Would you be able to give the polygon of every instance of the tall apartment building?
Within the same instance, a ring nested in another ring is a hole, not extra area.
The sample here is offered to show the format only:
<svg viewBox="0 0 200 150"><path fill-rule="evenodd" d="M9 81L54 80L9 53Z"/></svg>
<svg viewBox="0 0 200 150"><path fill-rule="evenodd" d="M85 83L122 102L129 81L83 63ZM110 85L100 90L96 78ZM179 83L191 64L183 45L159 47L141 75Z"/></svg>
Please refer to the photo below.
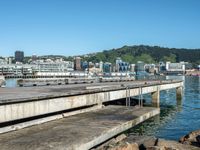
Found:
<svg viewBox="0 0 200 150"><path fill-rule="evenodd" d="M15 51L15 61L18 62L23 62L24 58L24 52L22 51Z"/></svg>
<svg viewBox="0 0 200 150"><path fill-rule="evenodd" d="M79 71L81 71L82 70L81 65L81 58L80 57L76 57L74 61L74 70Z"/></svg>

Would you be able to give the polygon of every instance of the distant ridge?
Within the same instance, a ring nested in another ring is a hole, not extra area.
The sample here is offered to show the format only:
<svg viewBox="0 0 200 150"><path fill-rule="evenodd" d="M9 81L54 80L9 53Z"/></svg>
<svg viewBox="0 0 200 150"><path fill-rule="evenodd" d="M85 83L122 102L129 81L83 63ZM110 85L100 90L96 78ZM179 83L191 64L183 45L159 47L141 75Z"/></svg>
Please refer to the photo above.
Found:
<svg viewBox="0 0 200 150"><path fill-rule="evenodd" d="M104 50L103 52L98 52L94 54L88 54L89 57L86 58L86 60L96 62L102 61L106 62L105 61L113 63L115 62L116 57L120 57L125 61L127 61L131 63L135 63L139 60L141 60L147 63L153 63L161 61L166 61L177 62L184 61L189 62L195 65L200 63L200 49L194 49L174 48L168 48L156 46L139 45L137 46L124 46L120 48L108 50Z"/></svg>

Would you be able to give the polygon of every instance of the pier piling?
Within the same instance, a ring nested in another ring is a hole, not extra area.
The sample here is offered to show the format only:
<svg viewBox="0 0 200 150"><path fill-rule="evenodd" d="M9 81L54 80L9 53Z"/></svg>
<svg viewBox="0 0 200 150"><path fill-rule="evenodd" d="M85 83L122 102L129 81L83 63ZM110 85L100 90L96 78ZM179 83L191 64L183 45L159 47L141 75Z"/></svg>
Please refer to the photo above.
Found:
<svg viewBox="0 0 200 150"><path fill-rule="evenodd" d="M152 97L152 105L155 107L160 107L160 92L159 87L156 92L153 92L151 93Z"/></svg>
<svg viewBox="0 0 200 150"><path fill-rule="evenodd" d="M176 90L176 97L177 101L178 101L182 100L183 92L183 87L181 86L179 87L177 87Z"/></svg>

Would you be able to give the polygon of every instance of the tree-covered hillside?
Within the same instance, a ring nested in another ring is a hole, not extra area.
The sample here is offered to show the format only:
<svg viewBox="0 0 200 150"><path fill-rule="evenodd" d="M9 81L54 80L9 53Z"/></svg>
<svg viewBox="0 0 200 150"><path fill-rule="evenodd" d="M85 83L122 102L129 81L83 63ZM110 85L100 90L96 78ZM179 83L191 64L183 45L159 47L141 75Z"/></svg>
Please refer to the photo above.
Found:
<svg viewBox="0 0 200 150"><path fill-rule="evenodd" d="M200 49L182 49L170 48L166 48L155 46L147 46L142 45L138 46L124 46L121 48L109 50L104 50L103 52L99 52L90 56L91 57L84 58L88 61L98 62L101 61L114 63L116 58L116 57L120 57L125 61L132 63L135 63L140 60L145 62L146 63L153 63L161 61L166 61L177 62L184 61L192 63L195 65L198 64L200 64Z"/></svg>

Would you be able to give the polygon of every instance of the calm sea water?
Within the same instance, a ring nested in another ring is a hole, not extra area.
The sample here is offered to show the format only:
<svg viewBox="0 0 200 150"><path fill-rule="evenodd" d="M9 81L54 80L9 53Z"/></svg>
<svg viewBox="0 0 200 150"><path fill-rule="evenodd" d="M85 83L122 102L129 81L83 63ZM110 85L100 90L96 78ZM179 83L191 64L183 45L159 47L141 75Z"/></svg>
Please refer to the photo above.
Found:
<svg viewBox="0 0 200 150"><path fill-rule="evenodd" d="M147 135L153 135L157 137L174 140L177 140L182 136L186 134L191 131L195 130L200 129L200 77L180 76L168 76L167 79L179 79L184 80L185 87L184 90L184 95L182 101L177 103L176 98L176 91L174 90L162 91L160 100L161 104L161 113L160 115L155 117L128 131L130 134L141 133ZM5 82L7 83L7 87L15 87L16 85L16 80L14 79L9 79ZM150 95L144 95L145 100L150 103L151 100Z"/></svg>
<svg viewBox="0 0 200 150"><path fill-rule="evenodd" d="M157 137L162 138L173 140L177 140L181 137L194 130L200 129L200 77L182 76L168 76L167 79L179 79L184 80L185 87L184 88L184 95L182 101L178 102L176 100L176 91L174 90L162 91L160 96L161 96L160 100L161 106L161 113L160 115L153 118L134 128L129 131L130 134L138 134L138 133L146 135L152 135ZM150 103L150 96L148 95L144 95L146 101Z"/></svg>

